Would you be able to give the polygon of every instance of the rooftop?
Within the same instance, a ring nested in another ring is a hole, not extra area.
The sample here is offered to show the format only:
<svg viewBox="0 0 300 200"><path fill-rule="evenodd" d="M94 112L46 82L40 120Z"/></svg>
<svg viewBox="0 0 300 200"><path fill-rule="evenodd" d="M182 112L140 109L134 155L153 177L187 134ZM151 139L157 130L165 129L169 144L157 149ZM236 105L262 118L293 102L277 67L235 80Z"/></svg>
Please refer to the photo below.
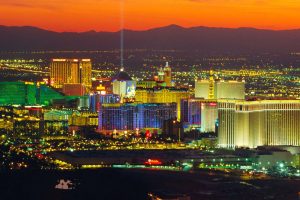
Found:
<svg viewBox="0 0 300 200"><path fill-rule="evenodd" d="M116 81L114 80L121 81L130 81L133 79L127 74L128 73L124 71L120 71L116 76L112 78L112 81Z"/></svg>

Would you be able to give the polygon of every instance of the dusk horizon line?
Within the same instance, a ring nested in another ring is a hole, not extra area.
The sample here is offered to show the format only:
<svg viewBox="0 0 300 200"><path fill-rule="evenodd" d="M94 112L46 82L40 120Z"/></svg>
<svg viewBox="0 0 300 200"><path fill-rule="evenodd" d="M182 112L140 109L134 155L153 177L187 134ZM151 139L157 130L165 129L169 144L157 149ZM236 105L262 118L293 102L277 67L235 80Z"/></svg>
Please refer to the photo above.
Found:
<svg viewBox="0 0 300 200"><path fill-rule="evenodd" d="M192 26L184 26L177 24L170 24L162 26L152 27L145 29L132 29L128 28L120 29L116 31L101 30L97 30L93 29L82 31L59 31L46 28L32 25L6 25L0 24L0 27L17 28L27 28L25 27L35 28L43 30L48 31L59 33L81 33L94 32L99 33L103 32L108 33L117 33L123 30L127 31L131 31L142 32L149 31L157 29L172 27L176 27L184 29L206 28L209 29L230 29L234 30L241 29L251 29L265 31L272 31L276 32L285 31L295 31L300 30L300 26L299 28L289 29L283 29L261 28L248 26L232 27L206 26L202 25Z"/></svg>

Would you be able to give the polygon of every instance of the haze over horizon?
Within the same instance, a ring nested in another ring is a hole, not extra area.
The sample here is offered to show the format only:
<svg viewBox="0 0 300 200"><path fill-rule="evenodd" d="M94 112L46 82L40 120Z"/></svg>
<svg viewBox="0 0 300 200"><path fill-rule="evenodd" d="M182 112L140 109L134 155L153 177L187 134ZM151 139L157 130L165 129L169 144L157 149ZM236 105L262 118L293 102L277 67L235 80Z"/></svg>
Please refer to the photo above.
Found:
<svg viewBox="0 0 300 200"><path fill-rule="evenodd" d="M213 29L234 29L232 30L239 29L254 29L258 30L275 31L295 31L300 30L300 26L299 28L287 29L272 29L264 28L248 27L244 26L238 27L227 27L207 26L200 25L190 26L184 26L176 24L169 24L162 26L152 27L144 29L129 29L125 27L124 29L120 29L111 31L96 30L92 29L87 30L75 31L61 31L53 30L41 27L29 25L6 25L0 24L0 27L6 27L11 28L16 27L21 28L30 27L39 29L43 30L48 31L59 33L64 33L68 32L73 33L78 33L95 32L102 33L100 32L115 33L122 31L120 30L133 31L140 32L153 30L158 29L166 28L171 27L176 27L184 29L202 28Z"/></svg>
<svg viewBox="0 0 300 200"><path fill-rule="evenodd" d="M153 28L166 26L170 24L177 24L184 27L193 27L198 26L231 28L246 27L251 27L261 29L281 30L300 29L300 4L294 0L244 0L240 1L234 0L172 0L148 1L124 0L124 28L132 30L147 30ZM0 0L0 18L1 24L8 26L32 26L59 32L80 32L92 30L99 31L107 31L114 32L120 30L120 0L88 0L84 1L76 0L67 0L63 1L55 0L50 1L44 0L37 1L31 0Z"/></svg>

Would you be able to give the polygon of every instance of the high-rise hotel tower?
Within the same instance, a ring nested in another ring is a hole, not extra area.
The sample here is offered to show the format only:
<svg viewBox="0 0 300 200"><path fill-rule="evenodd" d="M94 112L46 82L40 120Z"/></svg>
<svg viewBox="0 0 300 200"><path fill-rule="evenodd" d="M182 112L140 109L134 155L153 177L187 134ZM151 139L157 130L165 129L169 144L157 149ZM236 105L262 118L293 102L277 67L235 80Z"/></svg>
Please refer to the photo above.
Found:
<svg viewBox="0 0 300 200"><path fill-rule="evenodd" d="M91 87L91 75L92 67L91 60L89 59L52 59L50 66L50 83L53 87L58 88L62 88L64 84L81 84L88 88Z"/></svg>
<svg viewBox="0 0 300 200"><path fill-rule="evenodd" d="M225 80L214 79L213 72L211 69L209 79L203 80L195 80L195 98L214 99L245 99L245 81Z"/></svg>
<svg viewBox="0 0 300 200"><path fill-rule="evenodd" d="M170 67L168 62L166 62L166 66L164 68L164 82L165 82L167 87L171 87L172 85L172 72L171 67Z"/></svg>
<svg viewBox="0 0 300 200"><path fill-rule="evenodd" d="M244 147L255 148L259 146L280 146L285 145L300 146L300 100L268 100L256 101L222 100L218 100L218 107L219 123L218 142L220 147L229 148Z"/></svg>

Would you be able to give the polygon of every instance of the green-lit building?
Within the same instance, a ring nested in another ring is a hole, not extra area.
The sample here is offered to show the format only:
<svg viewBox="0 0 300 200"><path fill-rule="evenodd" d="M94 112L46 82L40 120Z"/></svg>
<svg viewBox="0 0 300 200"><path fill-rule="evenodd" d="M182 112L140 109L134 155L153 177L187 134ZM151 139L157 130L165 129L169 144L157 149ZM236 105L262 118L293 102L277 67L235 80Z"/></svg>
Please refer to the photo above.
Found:
<svg viewBox="0 0 300 200"><path fill-rule="evenodd" d="M38 85L34 83L28 82L0 82L0 105L33 105L37 104L44 105L50 105L53 99L64 99L65 97L64 95L58 92L54 89L45 85Z"/></svg>
<svg viewBox="0 0 300 200"><path fill-rule="evenodd" d="M53 99L64 99L65 97L64 95L58 92L54 89L46 85L41 85L36 88L36 92L37 96L36 95L37 101L37 103L41 105L46 105L46 106L51 104Z"/></svg>
<svg viewBox="0 0 300 200"><path fill-rule="evenodd" d="M33 105L37 103L36 100L36 85L32 83L20 82L0 82L0 105L11 105L15 104L22 105Z"/></svg>

